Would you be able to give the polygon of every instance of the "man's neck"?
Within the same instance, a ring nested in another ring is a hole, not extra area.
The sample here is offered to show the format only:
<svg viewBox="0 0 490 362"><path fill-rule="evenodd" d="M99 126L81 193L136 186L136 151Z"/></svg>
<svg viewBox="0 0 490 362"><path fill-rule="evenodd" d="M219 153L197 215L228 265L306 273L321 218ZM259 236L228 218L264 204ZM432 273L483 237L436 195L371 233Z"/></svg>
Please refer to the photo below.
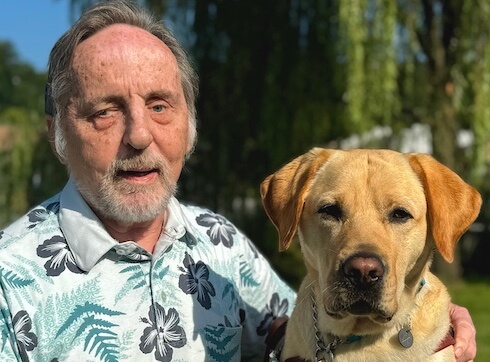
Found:
<svg viewBox="0 0 490 362"><path fill-rule="evenodd" d="M121 224L115 221L99 217L102 223L105 227L110 235L116 240L120 242L133 241L152 254L163 229L167 219L167 212L164 212L151 221L128 225L126 224Z"/></svg>

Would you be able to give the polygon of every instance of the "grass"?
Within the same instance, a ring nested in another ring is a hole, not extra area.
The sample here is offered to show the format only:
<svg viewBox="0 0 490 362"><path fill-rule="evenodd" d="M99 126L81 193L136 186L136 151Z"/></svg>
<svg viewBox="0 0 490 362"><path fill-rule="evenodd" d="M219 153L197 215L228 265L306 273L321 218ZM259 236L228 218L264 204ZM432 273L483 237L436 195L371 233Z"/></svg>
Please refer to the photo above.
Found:
<svg viewBox="0 0 490 362"><path fill-rule="evenodd" d="M477 355L474 362L485 362L490 361L490 278L488 279L470 279L460 283L446 283L451 294L453 302L467 308L471 315L476 328L477 333L476 337L477 341Z"/></svg>

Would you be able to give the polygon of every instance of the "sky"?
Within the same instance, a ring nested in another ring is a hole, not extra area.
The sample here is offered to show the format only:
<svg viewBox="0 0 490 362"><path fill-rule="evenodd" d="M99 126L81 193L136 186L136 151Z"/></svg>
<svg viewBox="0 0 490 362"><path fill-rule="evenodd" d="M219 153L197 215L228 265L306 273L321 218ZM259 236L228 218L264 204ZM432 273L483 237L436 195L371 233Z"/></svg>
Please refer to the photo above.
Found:
<svg viewBox="0 0 490 362"><path fill-rule="evenodd" d="M46 71L49 54L50 50L58 39L70 26L69 0L0 0L0 41L7 41L13 44L15 50L20 60L30 64L38 71Z"/></svg>

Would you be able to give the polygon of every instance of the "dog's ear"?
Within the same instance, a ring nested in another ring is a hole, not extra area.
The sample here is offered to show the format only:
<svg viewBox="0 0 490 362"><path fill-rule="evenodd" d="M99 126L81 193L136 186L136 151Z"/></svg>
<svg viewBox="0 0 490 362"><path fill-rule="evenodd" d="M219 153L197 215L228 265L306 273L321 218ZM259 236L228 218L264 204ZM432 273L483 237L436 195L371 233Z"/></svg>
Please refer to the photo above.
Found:
<svg viewBox="0 0 490 362"><path fill-rule="evenodd" d="M475 220L479 213L482 201L481 196L475 189L464 181L455 173L429 155L419 154L409 154L409 161L412 168L418 176L424 187L428 208L428 217L430 229L437 248L445 260L449 262L453 262L455 245L459 239Z"/></svg>
<svg viewBox="0 0 490 362"><path fill-rule="evenodd" d="M311 180L320 166L324 163L332 152L331 150L317 148L313 148L308 152L296 158L274 173L268 176L261 184L260 190L263 205L268 216L277 229L279 236L279 250L282 251L287 249L295 236Z"/></svg>

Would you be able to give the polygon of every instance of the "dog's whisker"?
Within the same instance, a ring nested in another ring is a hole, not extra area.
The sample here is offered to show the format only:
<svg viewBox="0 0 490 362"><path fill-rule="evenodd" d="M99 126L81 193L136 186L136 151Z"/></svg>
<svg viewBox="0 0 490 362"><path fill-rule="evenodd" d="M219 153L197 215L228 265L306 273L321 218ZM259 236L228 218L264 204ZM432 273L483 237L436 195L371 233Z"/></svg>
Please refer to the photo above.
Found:
<svg viewBox="0 0 490 362"><path fill-rule="evenodd" d="M309 298L307 298L308 294L309 293L305 293L304 296L296 301L296 305L304 304L302 303L304 302L308 302L309 300ZM318 279L316 279L312 281L312 282L305 286L306 291L307 290L309 289L313 290L313 286L317 280Z"/></svg>

